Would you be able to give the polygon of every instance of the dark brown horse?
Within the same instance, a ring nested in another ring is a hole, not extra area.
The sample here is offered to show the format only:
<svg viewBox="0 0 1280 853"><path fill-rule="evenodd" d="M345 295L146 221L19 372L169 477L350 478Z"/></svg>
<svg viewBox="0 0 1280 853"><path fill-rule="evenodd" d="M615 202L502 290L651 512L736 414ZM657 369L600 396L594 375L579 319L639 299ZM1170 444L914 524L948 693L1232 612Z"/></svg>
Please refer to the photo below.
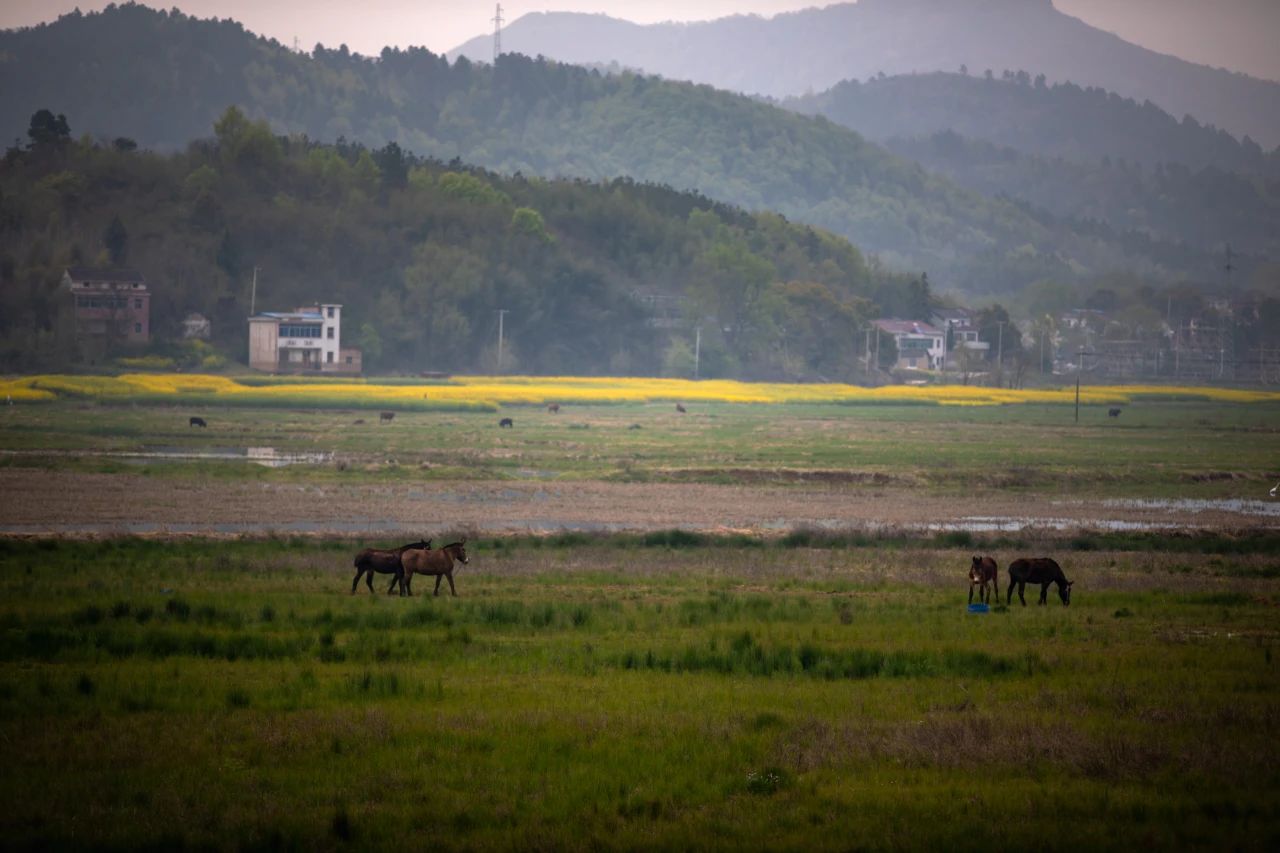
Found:
<svg viewBox="0 0 1280 853"><path fill-rule="evenodd" d="M438 596L442 578L448 578L451 592L456 597L456 590L452 576L455 560L465 565L469 562L465 550L465 539L435 550L427 549L414 549L405 551L401 557L403 566L402 593L411 595L411 582L414 574L436 575L434 594ZM388 593L394 588L396 581L394 579Z"/></svg>
<svg viewBox="0 0 1280 853"><path fill-rule="evenodd" d="M395 574L397 580L403 579L404 571L401 561L401 555L410 549L419 548L430 548L431 540L420 540L394 549L364 549L355 556L354 565L356 572L353 582L351 594L355 594L361 575L366 576L366 582L371 594L373 590L372 579L374 572Z"/></svg>
<svg viewBox="0 0 1280 853"><path fill-rule="evenodd" d="M1047 593L1049 585L1054 583L1058 584L1058 592L1064 607L1070 604L1072 582L1066 579L1062 569L1052 558L1022 558L1013 561L1008 567L1009 580L1007 604L1011 604L1015 585L1017 585L1019 598L1025 607L1026 603L1023 593L1027 583L1040 584L1041 588L1038 604L1043 605L1047 603Z"/></svg>
<svg viewBox="0 0 1280 853"><path fill-rule="evenodd" d="M989 603L991 594L988 586L989 582L994 587L997 604L999 599L998 578L998 567L993 558L974 556L969 573L970 584L969 602L972 603L975 586L979 587L979 602Z"/></svg>

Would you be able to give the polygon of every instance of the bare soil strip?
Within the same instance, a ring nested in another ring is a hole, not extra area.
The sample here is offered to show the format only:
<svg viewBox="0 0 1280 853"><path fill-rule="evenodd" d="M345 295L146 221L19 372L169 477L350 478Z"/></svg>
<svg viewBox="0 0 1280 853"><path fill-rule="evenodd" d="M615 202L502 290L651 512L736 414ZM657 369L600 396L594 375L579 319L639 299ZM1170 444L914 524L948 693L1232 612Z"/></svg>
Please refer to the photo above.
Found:
<svg viewBox="0 0 1280 853"><path fill-rule="evenodd" d="M1170 502L1107 502L1101 499L1063 500L993 491L957 497L924 494L908 487L826 483L790 487L694 484L626 484L595 482L472 482L350 486L210 481L173 481L129 473L94 474L10 469L0 472L0 535L95 535L129 533L152 535L251 535L278 532L325 535L462 530L496 533L545 533L563 530L646 531L674 528L705 531L783 532L796 527L944 529L1094 528L1105 529L1145 528L1256 529L1277 526L1277 517L1240 507L1186 506Z"/></svg>

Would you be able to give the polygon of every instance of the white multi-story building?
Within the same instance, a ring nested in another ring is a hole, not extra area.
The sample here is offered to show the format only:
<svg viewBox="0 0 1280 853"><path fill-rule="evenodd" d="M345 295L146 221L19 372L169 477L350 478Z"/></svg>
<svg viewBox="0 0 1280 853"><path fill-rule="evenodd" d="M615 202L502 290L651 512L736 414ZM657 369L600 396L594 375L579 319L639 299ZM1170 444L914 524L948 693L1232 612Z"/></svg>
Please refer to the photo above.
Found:
<svg viewBox="0 0 1280 853"><path fill-rule="evenodd" d="M873 322L881 331L894 337L899 353L897 367L919 369L941 369L945 356L945 333L927 323L907 320L889 319L878 319Z"/></svg>
<svg viewBox="0 0 1280 853"><path fill-rule="evenodd" d="M361 370L359 350L341 348L341 304L319 304L300 308L292 312L263 312L249 318L249 364L251 368L273 372L299 372L303 371L357 373Z"/></svg>

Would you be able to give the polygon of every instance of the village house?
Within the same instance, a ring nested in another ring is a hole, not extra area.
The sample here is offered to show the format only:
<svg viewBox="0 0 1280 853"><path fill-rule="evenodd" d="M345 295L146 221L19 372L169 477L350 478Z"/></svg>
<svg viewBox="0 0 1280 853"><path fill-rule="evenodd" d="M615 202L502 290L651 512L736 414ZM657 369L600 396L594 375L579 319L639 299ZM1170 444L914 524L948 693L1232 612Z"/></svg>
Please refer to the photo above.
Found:
<svg viewBox="0 0 1280 853"><path fill-rule="evenodd" d="M991 344L980 340L975 313L967 308L945 308L936 310L932 316L933 324L943 330L947 348L947 366L954 366L958 360L956 353L960 350L969 350L974 357L984 358Z"/></svg>
<svg viewBox="0 0 1280 853"><path fill-rule="evenodd" d="M902 368L932 370L941 368L945 358L945 331L923 322L893 319L879 319L874 321L874 325L883 333L887 333L893 337L897 346L899 355L896 366Z"/></svg>
<svg viewBox="0 0 1280 853"><path fill-rule="evenodd" d="M80 268L66 268L61 283L72 299L77 341L89 351L101 356L110 346L127 345L143 346L150 342L150 294L143 275L133 270Z"/></svg>
<svg viewBox="0 0 1280 853"><path fill-rule="evenodd" d="M249 318L249 364L251 368L269 372L317 372L358 374L362 371L361 354L358 349L341 347L341 304L318 304L303 307L291 312L263 312Z"/></svg>

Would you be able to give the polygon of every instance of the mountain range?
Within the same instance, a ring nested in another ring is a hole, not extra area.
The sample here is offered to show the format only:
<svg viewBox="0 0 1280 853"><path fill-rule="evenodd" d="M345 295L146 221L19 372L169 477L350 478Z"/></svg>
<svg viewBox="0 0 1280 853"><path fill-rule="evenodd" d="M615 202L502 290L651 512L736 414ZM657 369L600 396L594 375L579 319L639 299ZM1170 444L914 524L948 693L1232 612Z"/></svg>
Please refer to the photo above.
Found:
<svg viewBox="0 0 1280 853"><path fill-rule="evenodd" d="M957 72L963 65L973 75L1023 70L1054 82L1067 81L1153 102L1177 117L1186 114L1272 149L1280 144L1280 84L1189 62L1142 48L1058 11L1049 0L862 0L855 4L843 4L773 16L735 16L707 22L639 25L605 16L574 13L533 13L515 20L501 33L504 50L579 64L617 64L670 78L705 83L727 90L781 97L823 91L844 80L935 71ZM492 59L492 37L480 35L448 53L484 61Z"/></svg>
<svg viewBox="0 0 1280 853"><path fill-rule="evenodd" d="M383 147L389 140L419 155L459 160L507 173L599 179L622 176L688 190L752 209L769 209L847 237L895 269L929 272L939 286L988 293L1016 289L1039 278L1076 278L1120 268L1165 278L1210 275L1216 262L1205 249L1092 222L1076 223L1012 200L983 197L822 118L809 118L745 96L629 73L615 75L507 54L494 66L445 59L424 50L385 50L375 61L340 49L301 54L251 34L232 21L206 21L127 4L99 14L65 16L53 24L0 34L0 132L20 138L29 115L43 107L69 116L77 132L132 139L146 146L177 149L204 135L228 104L240 105L251 118L267 120L276 132Z"/></svg>

